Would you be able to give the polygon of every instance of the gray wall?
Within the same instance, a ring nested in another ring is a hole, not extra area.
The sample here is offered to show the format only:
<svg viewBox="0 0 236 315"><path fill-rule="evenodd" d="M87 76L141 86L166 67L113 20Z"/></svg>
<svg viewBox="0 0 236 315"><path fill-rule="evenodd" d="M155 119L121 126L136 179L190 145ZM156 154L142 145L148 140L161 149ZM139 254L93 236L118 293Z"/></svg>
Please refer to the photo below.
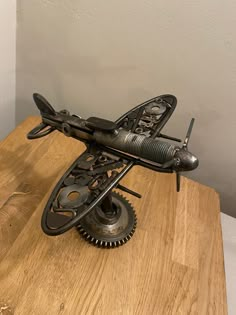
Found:
<svg viewBox="0 0 236 315"><path fill-rule="evenodd" d="M16 0L1 0L0 3L0 141L15 127L15 81L16 47Z"/></svg>
<svg viewBox="0 0 236 315"><path fill-rule="evenodd" d="M236 23L236 2L232 0L226 1L201 0L197 1L135 0L118 1L38 0L18 0L17 76L17 99L16 116L18 123L27 116L37 112L30 97L35 90L44 94L57 109L68 108L73 112L86 117L94 115L115 119L125 111L147 99L163 93L174 93L179 101L176 112L169 122L166 131L175 136L184 137L191 116L197 119L190 146L199 157L201 162L199 169L188 176L213 187L221 193L222 207L223 211L236 216L236 196L235 192L236 174L236 142L235 138L236 126L236 39L235 35Z"/></svg>

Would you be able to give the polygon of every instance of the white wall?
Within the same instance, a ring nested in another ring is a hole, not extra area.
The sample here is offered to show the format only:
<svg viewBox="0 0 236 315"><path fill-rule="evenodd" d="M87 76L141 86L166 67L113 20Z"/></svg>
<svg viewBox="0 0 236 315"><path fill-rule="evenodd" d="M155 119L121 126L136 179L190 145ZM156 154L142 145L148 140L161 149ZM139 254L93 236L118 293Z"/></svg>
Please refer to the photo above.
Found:
<svg viewBox="0 0 236 315"><path fill-rule="evenodd" d="M89 1L67 0L19 0L17 48L17 105L16 110L18 122L30 114L38 112L33 104L31 95L35 91L42 93L59 109L66 107L75 113L84 116L95 115L115 119L125 111L145 100L164 93L174 93L178 99L178 106L165 131L174 136L184 137L187 127L192 116L196 118L196 123L189 148L200 158L200 167L189 176L203 183L211 186L221 193L222 210L236 216L236 92L236 1L204 0L119 0L93 0Z"/></svg>
<svg viewBox="0 0 236 315"><path fill-rule="evenodd" d="M16 48L16 0L0 0L0 140L4 137L14 128L15 124L15 70Z"/></svg>

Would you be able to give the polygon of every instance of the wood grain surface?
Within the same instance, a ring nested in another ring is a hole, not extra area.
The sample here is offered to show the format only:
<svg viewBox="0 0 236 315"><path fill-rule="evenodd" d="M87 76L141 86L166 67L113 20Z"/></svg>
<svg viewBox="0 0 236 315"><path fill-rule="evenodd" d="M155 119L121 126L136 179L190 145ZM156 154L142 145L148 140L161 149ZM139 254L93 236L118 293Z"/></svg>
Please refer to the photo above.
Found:
<svg viewBox="0 0 236 315"><path fill-rule="evenodd" d="M142 194L141 200L123 193L134 206L138 219L137 229L132 239L125 245L119 248L110 250L98 249L82 240L75 228L60 236L52 237L44 235L40 227L41 214L52 189L64 172L84 149L84 145L76 140L68 138L56 132L42 139L31 141L26 140L25 134L39 122L39 118L30 117L0 144L0 314L44 315L65 314L71 315L84 314L177 314L222 315L227 313L225 281L219 199L217 194L214 190L182 177L181 193L175 193L175 175L161 174L139 167L134 167L121 183Z"/></svg>

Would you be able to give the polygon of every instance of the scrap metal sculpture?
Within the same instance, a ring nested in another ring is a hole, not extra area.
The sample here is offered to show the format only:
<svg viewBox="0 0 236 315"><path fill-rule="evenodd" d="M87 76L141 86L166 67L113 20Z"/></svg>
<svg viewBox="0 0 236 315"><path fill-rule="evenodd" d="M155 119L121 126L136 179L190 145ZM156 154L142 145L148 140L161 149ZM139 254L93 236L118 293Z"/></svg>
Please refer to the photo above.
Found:
<svg viewBox="0 0 236 315"><path fill-rule="evenodd" d="M192 118L185 140L181 147L160 140L160 138L181 142L182 140L160 133L175 109L177 102L176 96L170 95L162 95L145 102L126 113L115 122L95 117L86 120L71 114L66 109L57 113L44 97L39 94L34 94L33 98L42 116L42 123L27 134L28 139L37 139L57 130L68 136L84 142L87 148L61 178L52 193L47 203L42 216L42 230L49 235L59 235L76 226L84 238L91 243L101 247L112 248L125 244L133 235L136 225L136 215L130 203L121 195L112 189L116 188L141 198L139 194L123 186L119 182L130 170L135 165L140 165L158 172L172 173L176 172L177 191L180 191L180 172L195 170L199 164L198 159L188 151L188 144L194 121Z"/></svg>

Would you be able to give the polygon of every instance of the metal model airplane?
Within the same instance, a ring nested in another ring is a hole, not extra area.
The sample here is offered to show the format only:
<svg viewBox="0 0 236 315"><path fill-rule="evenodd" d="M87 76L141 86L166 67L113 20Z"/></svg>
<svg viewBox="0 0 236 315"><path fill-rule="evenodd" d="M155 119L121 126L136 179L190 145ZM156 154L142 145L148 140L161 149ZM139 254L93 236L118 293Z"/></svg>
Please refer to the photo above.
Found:
<svg viewBox="0 0 236 315"><path fill-rule="evenodd" d="M126 113L115 122L95 117L91 117L86 120L71 114L66 110L56 112L44 97L35 93L33 97L42 117L42 123L27 134L28 139L37 139L57 130L68 136L84 142L87 148L65 173L54 189L47 203L42 216L42 230L49 235L59 235L76 226L84 238L91 243L100 247L112 248L125 244L133 235L136 225L136 215L130 203L121 195L112 189L116 188L141 198L139 194L123 186L119 182L130 170L134 165L140 165L158 172L172 173L176 172L177 191L180 191L180 172L191 171L198 167L198 158L188 151L188 144L194 122L192 118L185 140L181 147L160 140L160 138L181 142L179 139L165 135L161 132L176 107L177 101L176 97L172 95L162 95L145 102Z"/></svg>

